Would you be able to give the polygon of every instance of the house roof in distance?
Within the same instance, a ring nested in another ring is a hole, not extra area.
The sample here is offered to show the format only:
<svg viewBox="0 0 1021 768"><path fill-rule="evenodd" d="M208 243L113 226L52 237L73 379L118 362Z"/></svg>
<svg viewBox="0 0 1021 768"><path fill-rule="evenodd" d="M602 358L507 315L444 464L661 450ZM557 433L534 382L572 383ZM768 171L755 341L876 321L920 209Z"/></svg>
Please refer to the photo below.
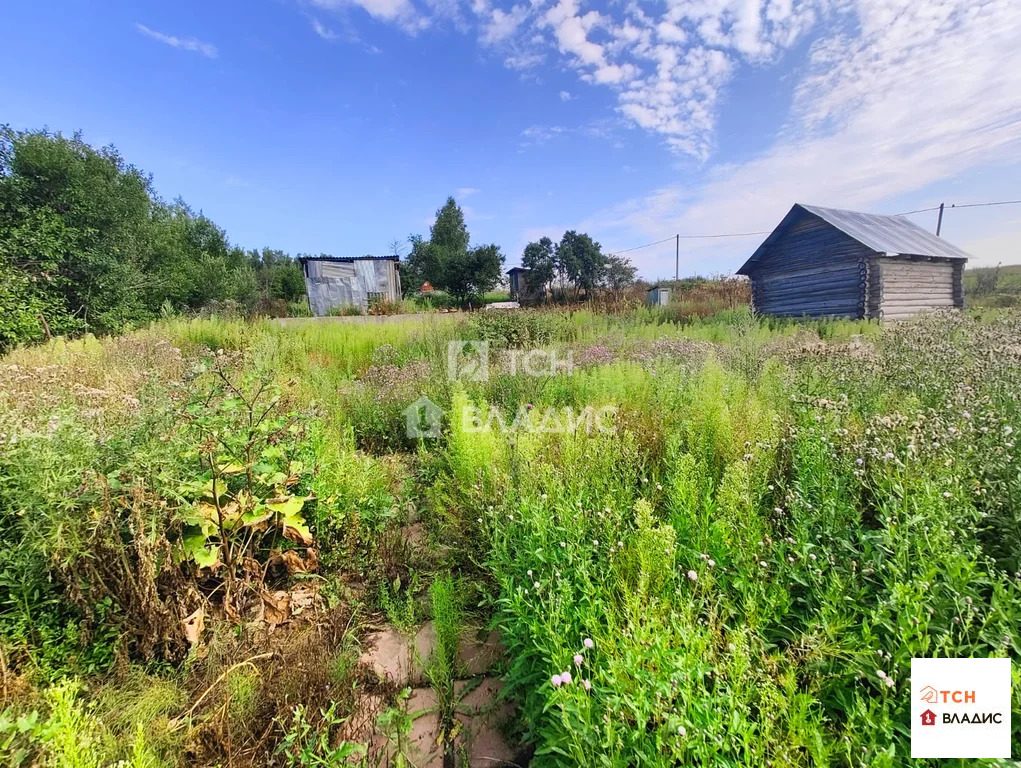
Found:
<svg viewBox="0 0 1021 768"><path fill-rule="evenodd" d="M770 245L783 236L794 222L807 214L818 218L856 240L877 253L888 255L907 255L960 260L967 260L970 256L961 249L925 230L902 216L870 214L847 210L828 208L798 203L794 205L781 222L738 271L738 274L748 274Z"/></svg>
<svg viewBox="0 0 1021 768"><path fill-rule="evenodd" d="M347 263L352 263L356 261L390 261L399 262L399 257L395 255L376 256L366 255L367 256L346 257L324 256L300 256L297 260L303 264L310 261L325 261Z"/></svg>

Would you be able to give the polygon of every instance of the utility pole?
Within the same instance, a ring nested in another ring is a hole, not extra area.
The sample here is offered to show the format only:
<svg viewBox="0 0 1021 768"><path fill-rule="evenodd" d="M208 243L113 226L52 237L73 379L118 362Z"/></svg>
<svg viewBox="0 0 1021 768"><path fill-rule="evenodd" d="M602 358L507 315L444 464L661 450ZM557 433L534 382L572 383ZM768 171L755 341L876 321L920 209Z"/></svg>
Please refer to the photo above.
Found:
<svg viewBox="0 0 1021 768"><path fill-rule="evenodd" d="M675 283L679 282L679 233L675 237Z"/></svg>
<svg viewBox="0 0 1021 768"><path fill-rule="evenodd" d="M941 202L939 206L938 213L938 218L936 228L936 236L939 237L940 236L942 220L944 211L944 203Z"/></svg>

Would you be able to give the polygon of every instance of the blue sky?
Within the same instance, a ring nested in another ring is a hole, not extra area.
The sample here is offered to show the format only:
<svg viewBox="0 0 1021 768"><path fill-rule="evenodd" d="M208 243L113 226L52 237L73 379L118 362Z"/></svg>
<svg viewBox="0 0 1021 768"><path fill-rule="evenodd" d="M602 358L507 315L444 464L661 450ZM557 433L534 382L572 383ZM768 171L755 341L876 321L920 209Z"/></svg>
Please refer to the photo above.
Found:
<svg viewBox="0 0 1021 768"><path fill-rule="evenodd" d="M92 144L114 143L130 161L153 174L159 193L203 209L241 246L339 254L383 253L392 239L427 233L434 212L450 193L463 205L474 241L499 243L512 266L528 240L574 228L587 231L612 251L673 236L769 230L795 201L891 213L935 205L1021 199L1021 8L1014 0L802 0L678 0L594 3L572 0L261 0L242 2L63 2L45 5L17 0L5 10L5 45L0 48L0 119L19 128L81 129ZM1021 205L950 212L943 234L975 255L977 264L1021 262ZM734 271L762 238L682 241L681 272L705 274ZM648 279L673 274L673 243L627 253ZM932 213L915 219L931 228Z"/></svg>

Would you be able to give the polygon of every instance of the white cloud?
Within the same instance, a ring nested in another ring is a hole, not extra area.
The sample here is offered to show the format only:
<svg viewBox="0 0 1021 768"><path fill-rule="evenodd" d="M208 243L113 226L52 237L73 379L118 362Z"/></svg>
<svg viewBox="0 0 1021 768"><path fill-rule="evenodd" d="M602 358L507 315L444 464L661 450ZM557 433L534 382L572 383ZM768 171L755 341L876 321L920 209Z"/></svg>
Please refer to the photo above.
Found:
<svg viewBox="0 0 1021 768"><path fill-rule="evenodd" d="M814 42L809 70L798 86L792 113L773 146L743 165L710 168L707 181L695 188L667 186L592 218L637 239L657 239L673 232L690 233L772 229L794 201L891 213L890 201L911 200L910 194L982 166L1017 163L1021 149L1021 93L1016 74L1021 71L1021 9L1010 0L987 0L976 5L968 0L946 0L935 6L903 0L859 0L853 9L861 26L857 37L834 34ZM714 261L727 270L735 269L758 241L686 242L691 258ZM982 247L1002 248L1006 260L1005 239L990 231L976 240ZM988 261L996 254L974 254ZM933 202L920 199L916 208Z"/></svg>
<svg viewBox="0 0 1021 768"><path fill-rule="evenodd" d="M515 33L528 14L528 8L524 6L516 6L506 12L498 8L489 10L489 20L483 24L480 36L481 42L485 45L493 45L505 40Z"/></svg>
<svg viewBox="0 0 1021 768"><path fill-rule="evenodd" d="M544 144L553 138L560 135L570 132L571 129L564 126L556 125L550 126L532 125L522 131L521 134L522 139L521 146L540 145Z"/></svg>
<svg viewBox="0 0 1021 768"><path fill-rule="evenodd" d="M219 55L216 46L193 37L181 38L156 31L140 23L136 23L135 27L141 33L146 36L177 49L200 53L208 58L215 58Z"/></svg>
<svg viewBox="0 0 1021 768"><path fill-rule="evenodd" d="M481 191L477 188L471 187L461 187L456 190L455 195L456 199L462 199L470 197L479 193Z"/></svg>
<svg viewBox="0 0 1021 768"><path fill-rule="evenodd" d="M532 51L532 52L513 53L505 58L504 63L509 69L524 71L534 69L544 62L546 58L544 54Z"/></svg>
<svg viewBox="0 0 1021 768"><path fill-rule="evenodd" d="M333 41L338 37L335 32L324 25L317 18L312 18L311 21L315 33L321 38L328 41Z"/></svg>
<svg viewBox="0 0 1021 768"><path fill-rule="evenodd" d="M913 192L986 164L1016 163L1021 155L1021 44L1021 7L1016 0L669 0L660 3L612 2L596 10L585 0L318 0L306 0L325 8L363 7L370 15L414 33L453 14L468 18L480 44L500 55L506 66L541 81L542 66L567 66L585 85L612 93L619 120L659 137L675 152L698 161L696 184L668 186L594 216L589 231L617 233L623 242L602 235L603 242L624 246L674 233L771 229L794 200L886 211L886 201L907 199ZM783 70L795 83L793 102L784 124L765 151L739 165L712 165L718 115L734 77L751 68L773 65L812 33L808 57ZM688 253L723 260L720 267L734 269L753 241L717 241L708 246L691 240ZM521 146L542 144L579 128L533 125L521 132ZM567 102L574 89L564 90L559 97ZM995 232L984 239L999 242Z"/></svg>
<svg viewBox="0 0 1021 768"><path fill-rule="evenodd" d="M339 11L352 7L359 7L374 18L380 21L395 23L409 34L415 34L427 28L431 22L430 18L422 12L409 0L311 0L311 4L324 10Z"/></svg>

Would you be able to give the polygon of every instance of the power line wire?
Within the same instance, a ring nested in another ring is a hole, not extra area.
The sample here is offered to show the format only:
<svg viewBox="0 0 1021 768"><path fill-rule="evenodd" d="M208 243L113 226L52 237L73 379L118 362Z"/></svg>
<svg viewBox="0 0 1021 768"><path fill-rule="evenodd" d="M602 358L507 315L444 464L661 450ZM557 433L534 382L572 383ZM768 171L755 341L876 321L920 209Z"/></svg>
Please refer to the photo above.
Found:
<svg viewBox="0 0 1021 768"><path fill-rule="evenodd" d="M673 241L677 239L703 239L716 238L739 237L769 234L769 231L757 231L755 232L729 233L694 235L675 235L662 240L613 252L608 255L617 255Z"/></svg>
<svg viewBox="0 0 1021 768"><path fill-rule="evenodd" d="M944 206L944 210L951 209L982 207L1015 204L1021 204L1021 200L1008 200L1006 201L1001 201L966 204L952 204ZM915 213L934 211L939 210L940 206L926 208L895 214L893 215L907 215Z"/></svg>
<svg viewBox="0 0 1021 768"><path fill-rule="evenodd" d="M770 234L770 231L756 231L754 232L727 233L692 235L675 235L661 240L646 244L615 251L607 255L617 255L630 252L681 239L711 239L763 235ZM1021 204L1021 200L1007 200L990 202L966 204L952 204L948 206L944 206L944 210L954 208L958 209L1016 204ZM918 213L935 211L939 210L940 206L936 206L893 214L897 216L909 215Z"/></svg>
<svg viewBox="0 0 1021 768"><path fill-rule="evenodd" d="M609 255L616 255L633 251L675 240L675 236L671 236L659 241L616 251Z"/></svg>

